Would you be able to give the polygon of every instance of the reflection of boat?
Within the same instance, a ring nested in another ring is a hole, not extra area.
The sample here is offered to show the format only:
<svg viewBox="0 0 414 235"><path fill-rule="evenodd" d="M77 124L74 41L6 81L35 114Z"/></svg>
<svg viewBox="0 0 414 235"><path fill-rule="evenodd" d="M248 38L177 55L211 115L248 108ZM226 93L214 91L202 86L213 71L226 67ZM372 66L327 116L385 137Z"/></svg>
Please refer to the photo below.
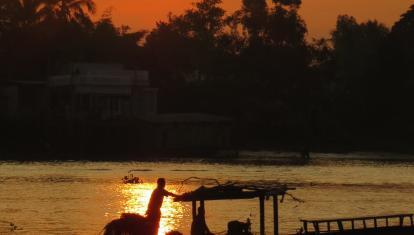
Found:
<svg viewBox="0 0 414 235"><path fill-rule="evenodd" d="M129 174L131 175L125 176L123 177L122 180L124 184L139 184L144 182L138 177L134 177L133 174Z"/></svg>
<svg viewBox="0 0 414 235"><path fill-rule="evenodd" d="M303 226L298 234L303 235L323 235L321 234L330 235L410 235L414 234L414 214L400 214L398 215L377 216L369 217L346 218L338 219L316 220L302 220Z"/></svg>

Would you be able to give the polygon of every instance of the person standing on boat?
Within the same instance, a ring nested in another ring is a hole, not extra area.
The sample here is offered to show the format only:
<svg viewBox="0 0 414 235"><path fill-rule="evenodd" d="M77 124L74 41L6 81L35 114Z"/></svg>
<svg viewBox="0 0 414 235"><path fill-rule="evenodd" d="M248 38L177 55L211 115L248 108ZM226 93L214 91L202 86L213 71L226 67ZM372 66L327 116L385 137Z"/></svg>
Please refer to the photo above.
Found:
<svg viewBox="0 0 414 235"><path fill-rule="evenodd" d="M157 183L157 188L152 192L151 196L146 213L147 217L150 221L152 224L153 222L154 229L153 234L158 234L159 223L161 218L161 209L164 198L164 197L169 196L175 197L179 195L177 195L166 190L165 189L166 182L164 178L158 178Z"/></svg>

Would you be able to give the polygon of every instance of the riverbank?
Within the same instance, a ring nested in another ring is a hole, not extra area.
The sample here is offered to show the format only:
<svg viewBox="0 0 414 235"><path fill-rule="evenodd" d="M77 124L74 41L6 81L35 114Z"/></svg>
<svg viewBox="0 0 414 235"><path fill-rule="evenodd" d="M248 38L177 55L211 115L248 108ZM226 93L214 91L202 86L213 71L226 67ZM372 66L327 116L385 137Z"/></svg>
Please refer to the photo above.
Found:
<svg viewBox="0 0 414 235"><path fill-rule="evenodd" d="M377 161L414 162L414 154L404 153L380 152L360 152L338 153L332 153L310 152L310 159L303 159L299 152L264 150L262 151L242 150L237 152L233 151L220 151L213 153L179 153L162 154L134 155L86 155L64 154L49 155L37 154L0 154L0 160L7 161L87 161L98 162L102 161L117 162L131 161L146 162L173 162L177 163L181 162L185 163L190 162L219 163L240 164L269 165L304 165L312 163L320 164L326 162L349 160L354 161Z"/></svg>
<svg viewBox="0 0 414 235"><path fill-rule="evenodd" d="M155 159L186 158L197 158L209 160L225 160L243 157L248 152L259 153L260 156L274 155L278 158L288 151L290 157L295 158L300 157L300 153L306 151L325 154L336 153L345 155L349 153L381 153L374 157L360 156L365 159L410 159L414 152L411 135L407 134L397 134L379 129L374 132L354 132L345 134L333 131L323 134L315 134L311 136L305 136L297 130L284 131L278 130L269 135L262 133L252 133L254 128L250 127L240 128L234 128L228 142L223 146L200 145L194 146L182 145L178 146L165 143L158 146L149 146L146 141L147 135L140 133L143 128L136 123L128 122L92 122L88 124L82 123L53 123L22 121L5 121L0 126L3 132L0 138L0 160L77 160L110 161L138 160L143 161ZM185 127L184 131L195 132L191 127ZM175 142L175 135L168 138ZM316 154L311 154L313 159ZM197 136L202 137L203 133ZM267 152L272 154L263 154Z"/></svg>

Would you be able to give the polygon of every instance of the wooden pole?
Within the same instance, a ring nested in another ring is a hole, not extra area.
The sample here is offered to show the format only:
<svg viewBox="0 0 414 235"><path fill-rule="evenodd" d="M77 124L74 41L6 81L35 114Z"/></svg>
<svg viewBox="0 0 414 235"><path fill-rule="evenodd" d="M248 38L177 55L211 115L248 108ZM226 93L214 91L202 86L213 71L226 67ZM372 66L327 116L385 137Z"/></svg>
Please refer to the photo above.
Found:
<svg viewBox="0 0 414 235"><path fill-rule="evenodd" d="M259 198L260 206L260 235L265 235L265 219L264 215L265 211L264 204L264 196L260 196Z"/></svg>
<svg viewBox="0 0 414 235"><path fill-rule="evenodd" d="M403 227L404 223L404 217L402 216L401 215L399 219L400 225L400 227Z"/></svg>
<svg viewBox="0 0 414 235"><path fill-rule="evenodd" d="M308 225L307 221L303 221L303 225L305 234L307 234L308 230Z"/></svg>
<svg viewBox="0 0 414 235"><path fill-rule="evenodd" d="M196 217L196 212L197 210L196 205L196 201L192 201L192 217L194 221Z"/></svg>
<svg viewBox="0 0 414 235"><path fill-rule="evenodd" d="M278 197L279 196L275 195L273 197L273 206L274 222L274 235L278 235L279 233L279 219L278 202Z"/></svg>
<svg viewBox="0 0 414 235"><path fill-rule="evenodd" d="M337 221L338 227L340 232L343 232L344 228L343 229L343 224L341 220L339 220Z"/></svg>
<svg viewBox="0 0 414 235"><path fill-rule="evenodd" d="M314 229L316 234L319 234L320 230L319 229L319 223L317 222L313 222Z"/></svg>
<svg viewBox="0 0 414 235"><path fill-rule="evenodd" d="M200 200L200 206L203 210L204 212L205 210L205 205L204 200Z"/></svg>

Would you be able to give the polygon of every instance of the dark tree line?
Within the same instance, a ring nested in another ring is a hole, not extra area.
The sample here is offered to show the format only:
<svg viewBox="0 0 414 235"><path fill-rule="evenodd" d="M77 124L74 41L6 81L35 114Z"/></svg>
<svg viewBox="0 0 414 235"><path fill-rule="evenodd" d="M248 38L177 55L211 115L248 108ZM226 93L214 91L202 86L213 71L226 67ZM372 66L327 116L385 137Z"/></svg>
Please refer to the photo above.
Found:
<svg viewBox="0 0 414 235"><path fill-rule="evenodd" d="M99 21L94 22L91 17L96 8L93 0L2 0L0 4L0 79L43 80L60 70L63 65L72 62L122 63L129 67L149 70L153 86L159 88L159 108L161 112L205 112L234 117L239 144L288 145L293 144L319 146L325 144L352 145L369 139L382 140L409 140L414 133L413 115L414 87L414 5L390 28L376 21L359 22L351 16L339 16L336 25L329 38L310 41L306 39L307 25L298 13L302 0L243 0L239 10L230 14L221 9L221 0L201 0L181 15L170 14L167 21L161 21L149 32L141 31L133 32L126 26L116 27L112 21L110 11L105 12Z"/></svg>

